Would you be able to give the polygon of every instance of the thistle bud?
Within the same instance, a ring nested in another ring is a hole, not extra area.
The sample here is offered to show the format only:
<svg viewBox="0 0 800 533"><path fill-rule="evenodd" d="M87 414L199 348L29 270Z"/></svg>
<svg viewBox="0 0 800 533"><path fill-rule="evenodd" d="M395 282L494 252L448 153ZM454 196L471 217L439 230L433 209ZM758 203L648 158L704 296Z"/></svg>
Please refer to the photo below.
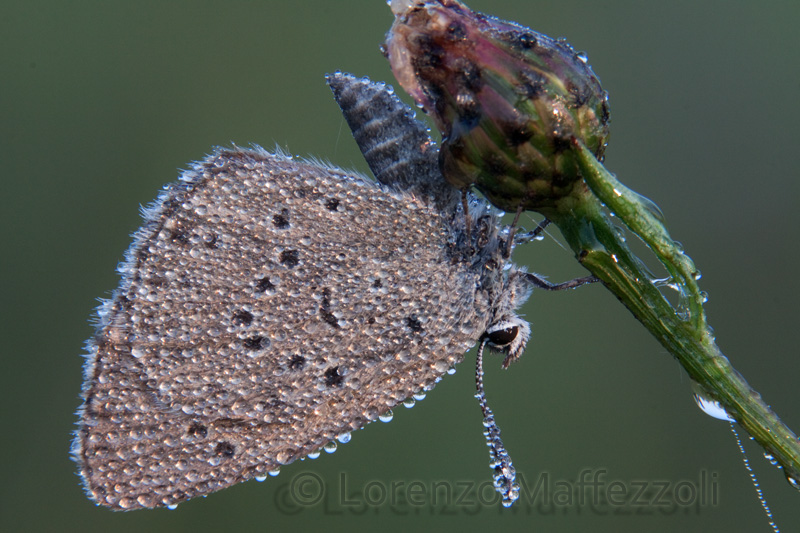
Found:
<svg viewBox="0 0 800 533"><path fill-rule="evenodd" d="M607 95L584 58L563 40L556 40L512 22L507 22L475 12L455 0L402 1L394 0L391 5L396 17L384 47L394 74L402 86L433 119L443 135L439 161L445 178L456 187L464 189L474 186L499 208L510 211L522 208L547 212L576 189L584 191L573 142L576 138L601 161L608 137L608 115Z"/></svg>

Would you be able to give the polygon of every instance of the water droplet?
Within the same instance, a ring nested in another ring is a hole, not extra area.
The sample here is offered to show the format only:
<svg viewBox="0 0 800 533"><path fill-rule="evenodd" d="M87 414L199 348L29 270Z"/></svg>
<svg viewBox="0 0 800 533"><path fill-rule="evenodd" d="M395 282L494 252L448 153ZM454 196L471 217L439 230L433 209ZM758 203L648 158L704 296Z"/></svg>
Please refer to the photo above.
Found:
<svg viewBox="0 0 800 533"><path fill-rule="evenodd" d="M330 454L335 452L337 448L337 445L335 441L332 441L325 445L323 448L325 452Z"/></svg>
<svg viewBox="0 0 800 533"><path fill-rule="evenodd" d="M351 439L351 433L347 432L347 433L340 434L337 438L337 439L340 443L344 444L348 443Z"/></svg>
<svg viewBox="0 0 800 533"><path fill-rule="evenodd" d="M179 504L168 504L167 507L169 510L173 510L177 509L178 505Z"/></svg>
<svg viewBox="0 0 800 533"><path fill-rule="evenodd" d="M728 414L718 401L710 399L695 391L694 398L699 408L708 415L714 418L731 422L735 422L736 420Z"/></svg>
<svg viewBox="0 0 800 533"><path fill-rule="evenodd" d="M671 278L651 278L650 280L653 285L658 288L669 286L670 282L671 282Z"/></svg>
<svg viewBox="0 0 800 533"><path fill-rule="evenodd" d="M800 490L800 481L790 475L787 475L786 478L790 485L794 488L798 490Z"/></svg>
<svg viewBox="0 0 800 533"><path fill-rule="evenodd" d="M576 58L582 62L585 63L589 62L588 61L588 57L587 53L583 51L580 51L576 53Z"/></svg>
<svg viewBox="0 0 800 533"><path fill-rule="evenodd" d="M417 401L421 401L425 399L426 397L426 393L423 391L421 391L413 395L413 399Z"/></svg>
<svg viewBox="0 0 800 533"><path fill-rule="evenodd" d="M310 460L317 459L320 455L321 453L318 449L317 451L309 453L307 456Z"/></svg>
<svg viewBox="0 0 800 533"><path fill-rule="evenodd" d="M382 422L386 423L390 422L393 418L393 414L392 410L389 410L379 416L379 420Z"/></svg>
<svg viewBox="0 0 800 533"><path fill-rule="evenodd" d="M269 476L274 477L278 476L280 472L280 469L278 468L276 469L268 472L268 474Z"/></svg>
<svg viewBox="0 0 800 533"><path fill-rule="evenodd" d="M416 403L415 399L412 396L411 398L407 398L403 403L404 407L409 408L413 408Z"/></svg>
<svg viewBox="0 0 800 533"><path fill-rule="evenodd" d="M389 5L394 15L400 15L404 13L410 9L413 4L414 6L414 0L387 0L387 5Z"/></svg>
<svg viewBox="0 0 800 533"><path fill-rule="evenodd" d="M660 223L664 224L666 223L664 215L660 208L653 201L646 197L632 191L631 192L635 195L647 212L657 219ZM682 248L680 251L683 252Z"/></svg>
<svg viewBox="0 0 800 533"><path fill-rule="evenodd" d="M261 476L260 474L259 476L255 476L255 480L258 482L264 482L267 478L267 476L265 475Z"/></svg>

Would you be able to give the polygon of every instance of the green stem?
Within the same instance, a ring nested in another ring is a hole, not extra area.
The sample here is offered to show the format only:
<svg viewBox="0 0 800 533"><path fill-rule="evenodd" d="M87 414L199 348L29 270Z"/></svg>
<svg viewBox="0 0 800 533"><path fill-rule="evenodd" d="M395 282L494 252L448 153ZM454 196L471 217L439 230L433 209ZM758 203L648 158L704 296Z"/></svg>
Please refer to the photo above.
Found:
<svg viewBox="0 0 800 533"><path fill-rule="evenodd" d="M619 182L578 142L576 150L582 174L591 192L585 189L556 211L544 213L557 224L583 266L600 279L667 350L675 356L690 376L710 398L717 401L783 468L786 476L795 488L800 488L800 441L731 365L719 349L707 324L702 304L705 299L696 282L697 272L693 263L668 235L657 207ZM632 253L603 209L603 204L646 243L664 265L683 297L678 310L663 296L643 263Z"/></svg>

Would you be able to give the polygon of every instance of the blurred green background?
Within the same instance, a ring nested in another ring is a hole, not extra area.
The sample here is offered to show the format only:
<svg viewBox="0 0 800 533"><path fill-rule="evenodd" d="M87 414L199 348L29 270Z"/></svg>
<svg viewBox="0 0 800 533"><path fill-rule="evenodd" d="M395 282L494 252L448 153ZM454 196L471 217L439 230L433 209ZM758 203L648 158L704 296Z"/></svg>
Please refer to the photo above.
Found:
<svg viewBox="0 0 800 533"><path fill-rule="evenodd" d="M715 478L718 505L594 507L577 503L545 508L524 504L507 511L497 505L353 506L339 505L339 475L346 472L349 491L361 491L371 482L484 482L490 479L480 415L473 393L472 356L411 411L399 406L391 424L372 424L332 455L287 466L278 478L243 484L169 510L115 513L93 506L82 492L68 453L82 377L82 344L93 332L88 320L98 297L107 297L118 281L114 270L140 221L137 206L151 202L160 187L216 145L257 143L323 158L343 167L367 171L322 77L337 69L392 82L392 75L378 48L393 18L384 1L314 2L4 2L0 10L0 134L2 245L3 426L0 530L155 531L322 529L521 529L543 531L768 531L766 522L727 424L711 419L696 409L684 371L608 293L598 286L555 295L537 291L523 309L535 331L525 356L506 373L491 359L486 380L489 398L516 466L532 484L545 471L552 481L576 479L582 469L606 469L606 481L694 483L704 471ZM583 49L611 96L612 130L606 165L625 183L659 203L674 234L704 273L701 285L711 296L706 308L721 347L734 364L794 430L800 430L797 335L800 249L800 172L794 162L800 141L800 45L796 33L800 3L720 1L633 2L473 0L473 8L518 21ZM750 458L779 523L789 531L800 522L800 496L749 441ZM559 282L582 272L553 238L518 249L516 261ZM324 505L286 508L283 498L293 477L310 472L329 484Z"/></svg>

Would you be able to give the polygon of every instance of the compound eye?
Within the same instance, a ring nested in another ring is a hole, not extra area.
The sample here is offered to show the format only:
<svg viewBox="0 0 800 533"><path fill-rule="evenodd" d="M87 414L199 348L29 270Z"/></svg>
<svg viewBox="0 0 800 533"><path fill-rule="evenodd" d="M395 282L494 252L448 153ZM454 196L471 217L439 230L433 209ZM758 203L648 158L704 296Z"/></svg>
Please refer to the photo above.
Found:
<svg viewBox="0 0 800 533"><path fill-rule="evenodd" d="M492 344L499 347L507 345L516 339L519 331L519 327L515 325L489 332L487 332L488 341Z"/></svg>

